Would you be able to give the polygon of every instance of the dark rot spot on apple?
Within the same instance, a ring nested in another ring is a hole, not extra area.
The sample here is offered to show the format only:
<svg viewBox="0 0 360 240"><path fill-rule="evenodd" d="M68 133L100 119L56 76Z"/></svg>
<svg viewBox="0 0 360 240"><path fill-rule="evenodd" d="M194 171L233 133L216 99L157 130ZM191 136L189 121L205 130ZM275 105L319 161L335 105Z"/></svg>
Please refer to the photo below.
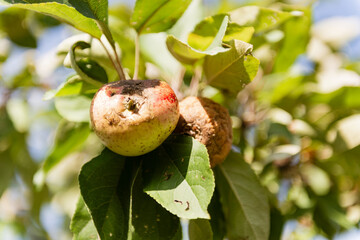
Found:
<svg viewBox="0 0 360 240"><path fill-rule="evenodd" d="M106 84L106 87L108 91L114 92L114 89L117 89L116 94L120 94L135 95L133 94L141 95L146 88L154 88L160 85L160 80L155 79L153 80L145 80L147 81L141 80L133 80L129 81L127 80L123 80Z"/></svg>

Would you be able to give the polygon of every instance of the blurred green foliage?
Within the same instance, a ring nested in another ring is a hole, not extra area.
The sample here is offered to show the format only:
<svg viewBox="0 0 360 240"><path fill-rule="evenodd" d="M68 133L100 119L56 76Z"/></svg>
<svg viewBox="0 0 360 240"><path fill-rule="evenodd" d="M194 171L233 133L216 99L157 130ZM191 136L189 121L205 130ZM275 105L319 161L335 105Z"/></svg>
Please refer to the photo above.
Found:
<svg viewBox="0 0 360 240"><path fill-rule="evenodd" d="M263 222L270 233L269 239L280 239L286 222L294 219L298 225L289 239L310 239L319 234L331 239L338 233L359 226L360 216L360 91L359 62L351 61L341 54L340 49L313 33L311 3L300 5L274 0L270 1L257 1L258 6L244 7L225 1L215 8L202 7L194 1L189 7L190 11L198 10L198 20L210 16L185 39L179 33L190 33L194 23L192 18L182 18L174 25L173 18L165 27L158 25L161 19L167 17L165 10L159 11L158 19L149 9L150 17L139 24L137 17L129 14L132 10L125 6L110 6L108 20L116 46L120 49L123 67L130 77L134 72L136 30L143 33L141 38L140 78L159 78L169 82L180 98L195 93L212 99L228 108L232 118L235 150L240 153L231 153L226 163L215 170L217 188L209 209L212 221L190 220L190 239L200 239L198 233L221 240L227 231L229 239L238 236L236 222L245 219L252 226ZM24 9L7 8L0 13L0 239L12 234L22 239L70 239L72 235L69 230L70 220L76 210L71 227L78 239L95 233L82 199L76 204L80 192L77 180L82 165L101 152L103 146L90 130L88 108L96 88L76 75L62 76L63 82L54 92L53 82L42 76L33 53L44 31L59 26L60 22ZM245 72L256 76L252 82L239 92L254 76L241 77L235 70L224 73L228 82L221 81L214 67L225 63L216 58L215 63L209 64L213 56L206 50L220 35L224 38L216 43L218 53L235 58L229 65L240 60L246 70L246 53L236 48L238 55L223 51L234 42L244 40L253 45L249 59L260 59L260 65ZM105 52L76 51L76 62L83 71L97 81L114 81L117 73L105 59ZM265 192L253 187L270 206L258 204L260 211L267 211L262 220L252 220L250 211L231 201L247 196L242 181L249 181L248 186L259 180ZM102 12L97 12L82 24L71 24L96 38L101 35L94 20L107 15ZM10 58L16 53L14 49L22 49L25 64L12 76L3 74ZM60 69L63 62L68 62L70 48L65 44L49 63L49 68ZM49 227L45 215L51 205L59 214L49 213L59 219L60 223ZM45 154L34 153L33 133L41 137L40 144ZM50 100L46 105L33 100L34 91ZM254 231L248 234L256 239L261 239L268 234ZM190 61L173 53L182 54L183 49L190 50ZM235 188L235 197L224 198L228 188ZM203 50L199 48L199 38L209 40ZM145 32L168 31L164 33L146 35ZM232 174L231 169L240 175L247 171L243 178ZM44 128L41 133L36 131L39 124ZM240 216L231 210L239 208ZM73 9L63 7L71 15ZM86 221L82 226L75 219ZM175 238L179 238L179 232L173 232ZM98 41L89 37L87 42ZM146 1L139 1L138 8ZM157 54L148 54L155 49ZM210 27L201 29L207 23Z"/></svg>

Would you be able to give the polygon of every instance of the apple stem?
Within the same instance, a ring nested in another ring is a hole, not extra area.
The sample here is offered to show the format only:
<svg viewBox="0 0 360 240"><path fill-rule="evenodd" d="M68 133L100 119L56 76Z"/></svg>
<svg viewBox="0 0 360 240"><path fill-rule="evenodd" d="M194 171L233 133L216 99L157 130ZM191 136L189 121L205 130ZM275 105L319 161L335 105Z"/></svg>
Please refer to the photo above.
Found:
<svg viewBox="0 0 360 240"><path fill-rule="evenodd" d="M115 44L111 44L108 39L104 34L100 39L100 42L104 48L116 71L118 74L120 80L126 80L126 77L123 69L119 58L116 49ZM108 50L112 50L112 54L110 51Z"/></svg>
<svg viewBox="0 0 360 240"><path fill-rule="evenodd" d="M134 72L133 79L137 80L138 79L140 63L140 36L137 32L135 39L135 57Z"/></svg>

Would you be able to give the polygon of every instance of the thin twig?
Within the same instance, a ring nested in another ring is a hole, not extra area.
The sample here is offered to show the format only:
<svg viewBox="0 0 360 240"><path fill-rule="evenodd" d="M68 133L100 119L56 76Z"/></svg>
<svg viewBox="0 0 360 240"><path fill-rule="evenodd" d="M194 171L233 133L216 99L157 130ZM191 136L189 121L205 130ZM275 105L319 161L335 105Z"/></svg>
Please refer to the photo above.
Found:
<svg viewBox="0 0 360 240"><path fill-rule="evenodd" d="M197 96L199 88L199 85L202 74L202 68L200 67L196 67L194 71L194 74L191 80L189 89L190 91L189 95L192 96Z"/></svg>
<svg viewBox="0 0 360 240"><path fill-rule="evenodd" d="M171 82L171 86L175 93L178 99L181 100L183 96L182 92L181 91L181 87L183 83L184 76L186 72L186 71L185 67L181 66L181 69L180 69L178 74L176 78L172 81Z"/></svg>
<svg viewBox="0 0 360 240"><path fill-rule="evenodd" d="M140 38L138 33L137 32L135 39L135 57L134 72L133 79L138 79L140 63L140 44L139 39L140 41L139 37Z"/></svg>
<svg viewBox="0 0 360 240"><path fill-rule="evenodd" d="M117 72L120 80L126 80L125 74L122 67L116 51L116 47L111 45L110 43L106 44L105 44L103 36L102 38L101 36L100 42L104 48L115 69ZM109 51L108 47L106 45L110 45L110 46L114 53L115 57L115 60L112 55ZM109 40L105 37L105 40L107 41ZM102 35L104 36L106 35Z"/></svg>

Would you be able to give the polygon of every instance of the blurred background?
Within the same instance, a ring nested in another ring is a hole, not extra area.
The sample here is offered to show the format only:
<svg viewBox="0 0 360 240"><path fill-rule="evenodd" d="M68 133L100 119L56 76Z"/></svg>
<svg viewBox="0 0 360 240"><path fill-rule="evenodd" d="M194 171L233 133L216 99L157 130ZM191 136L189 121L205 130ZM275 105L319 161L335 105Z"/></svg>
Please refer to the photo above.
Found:
<svg viewBox="0 0 360 240"><path fill-rule="evenodd" d="M245 5L257 5L291 12L302 17L284 23L255 35L251 42L254 46L254 54L261 62L261 68L255 80L236 97L236 103L227 101L226 95L210 87L203 88L202 94L229 107L231 111L234 131L234 145L240 149L246 160L253 168L268 191L272 208L271 218L272 236L279 236L283 239L315 239L360 240L360 75L360 0L256 0L250 1L242 0L205 0L196 2L198 11L192 15L193 23L186 28L188 32L203 18L219 12L226 12ZM87 122L82 118L72 119L71 107L67 112L59 112L59 106L68 104L64 101L44 100L44 94L64 82L75 71L62 65L65 56L59 47L59 43L80 32L47 16L24 10L0 7L0 239L8 240L39 239L72 239L69 226L79 193L77 178L81 166L100 152L101 145L96 137L89 131ZM163 34L149 34L140 39L146 68L145 77L159 77L171 82L184 67L167 52ZM128 24L134 1L111 0L109 4L110 24L127 38L127 44L120 44L123 56L133 59L133 37ZM45 159L52 159L47 173L40 170ZM193 73L187 68L184 79L190 78Z"/></svg>

